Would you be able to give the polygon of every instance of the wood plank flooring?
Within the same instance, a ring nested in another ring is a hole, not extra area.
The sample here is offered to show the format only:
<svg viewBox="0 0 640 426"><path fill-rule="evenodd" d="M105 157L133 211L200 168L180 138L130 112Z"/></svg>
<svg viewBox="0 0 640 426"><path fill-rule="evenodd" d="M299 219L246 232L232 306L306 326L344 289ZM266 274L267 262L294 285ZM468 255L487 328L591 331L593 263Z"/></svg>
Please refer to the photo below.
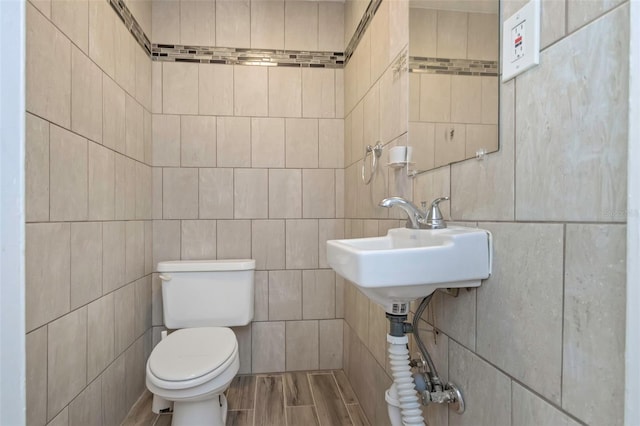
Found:
<svg viewBox="0 0 640 426"><path fill-rule="evenodd" d="M226 425L233 426L370 426L342 369L333 371L295 372L236 376L227 392L227 396L229 408ZM121 425L126 426L169 426L171 422L171 414L156 415L151 412L152 395L147 391L132 409Z"/></svg>

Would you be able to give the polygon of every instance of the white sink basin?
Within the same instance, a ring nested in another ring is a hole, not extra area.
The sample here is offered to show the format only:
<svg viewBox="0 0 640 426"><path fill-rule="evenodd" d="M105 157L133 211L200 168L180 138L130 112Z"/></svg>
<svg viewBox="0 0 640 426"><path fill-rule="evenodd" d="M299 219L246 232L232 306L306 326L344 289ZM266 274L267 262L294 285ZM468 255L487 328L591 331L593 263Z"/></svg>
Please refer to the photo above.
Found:
<svg viewBox="0 0 640 426"><path fill-rule="evenodd" d="M327 241L327 259L329 264L338 274L357 285L364 294L390 311L392 304L404 304L427 296L439 288L476 287L491 274L491 235L487 230L454 226L443 229L431 230L418 230L402 228L390 229L385 237L333 240Z"/></svg>

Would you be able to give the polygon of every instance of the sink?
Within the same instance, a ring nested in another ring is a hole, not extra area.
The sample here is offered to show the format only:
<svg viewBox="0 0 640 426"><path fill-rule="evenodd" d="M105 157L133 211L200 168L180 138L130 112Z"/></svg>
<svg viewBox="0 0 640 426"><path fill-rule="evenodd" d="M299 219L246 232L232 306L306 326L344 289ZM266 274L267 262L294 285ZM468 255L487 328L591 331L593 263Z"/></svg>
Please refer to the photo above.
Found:
<svg viewBox="0 0 640 426"><path fill-rule="evenodd" d="M391 313L405 313L400 311L407 309L409 302L429 295L439 288L478 287L491 273L491 235L487 230L455 226L450 226L443 229L415 229L399 228L389 230L386 236L380 237L333 240L327 241L327 259L330 266L341 276L357 285L363 293Z"/></svg>

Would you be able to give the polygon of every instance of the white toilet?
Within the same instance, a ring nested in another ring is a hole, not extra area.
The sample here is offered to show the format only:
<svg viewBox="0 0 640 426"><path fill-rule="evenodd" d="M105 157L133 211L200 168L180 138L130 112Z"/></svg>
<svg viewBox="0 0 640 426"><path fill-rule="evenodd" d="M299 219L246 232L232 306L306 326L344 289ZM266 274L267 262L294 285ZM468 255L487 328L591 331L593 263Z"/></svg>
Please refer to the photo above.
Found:
<svg viewBox="0 0 640 426"><path fill-rule="evenodd" d="M255 259L240 260L176 261L160 262L158 268L162 282L162 291L164 322L167 328L176 330L161 340L151 353L146 365L146 386L154 395L154 411L173 405L172 426L196 426L201 425L224 426L226 420L227 404L223 393L229 386L239 369L238 343L233 331L226 327L246 325L253 319L253 312Z"/></svg>

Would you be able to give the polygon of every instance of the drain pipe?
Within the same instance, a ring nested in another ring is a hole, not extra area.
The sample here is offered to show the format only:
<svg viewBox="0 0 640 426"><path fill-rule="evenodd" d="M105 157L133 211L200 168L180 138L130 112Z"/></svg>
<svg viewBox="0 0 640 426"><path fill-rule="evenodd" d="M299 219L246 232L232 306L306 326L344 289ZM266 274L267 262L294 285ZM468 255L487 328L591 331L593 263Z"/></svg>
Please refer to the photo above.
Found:
<svg viewBox="0 0 640 426"><path fill-rule="evenodd" d="M425 424L418 395L416 391L411 368L408 347L408 339L405 333L412 332L413 328L410 324L405 322L407 315L397 315L386 313L390 326L390 330L387 339L389 346L388 351L392 374L394 380L392 386L385 392L385 399L388 404L388 412L391 426L424 426Z"/></svg>

